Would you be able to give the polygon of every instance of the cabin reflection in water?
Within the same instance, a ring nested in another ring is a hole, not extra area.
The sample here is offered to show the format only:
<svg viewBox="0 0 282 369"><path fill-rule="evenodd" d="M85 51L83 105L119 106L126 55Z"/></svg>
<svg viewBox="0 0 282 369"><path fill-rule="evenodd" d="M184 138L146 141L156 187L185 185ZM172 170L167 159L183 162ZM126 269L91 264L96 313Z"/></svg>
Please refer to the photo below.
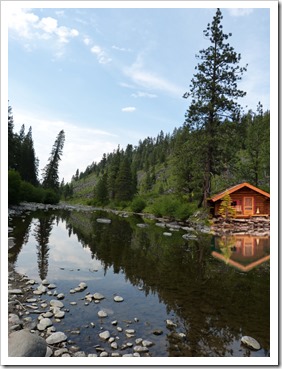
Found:
<svg viewBox="0 0 282 369"><path fill-rule="evenodd" d="M228 264L240 270L240 271L247 272L257 266L262 264L270 259L270 237L253 236L241 234L239 235L229 235L221 237L215 237L214 240L212 255L216 258L223 261Z"/></svg>

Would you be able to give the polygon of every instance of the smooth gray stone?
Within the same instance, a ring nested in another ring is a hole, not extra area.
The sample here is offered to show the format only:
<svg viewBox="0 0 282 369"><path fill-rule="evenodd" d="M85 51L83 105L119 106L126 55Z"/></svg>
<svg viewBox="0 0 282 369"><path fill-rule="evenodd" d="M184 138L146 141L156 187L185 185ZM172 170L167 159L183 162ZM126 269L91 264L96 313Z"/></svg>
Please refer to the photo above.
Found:
<svg viewBox="0 0 282 369"><path fill-rule="evenodd" d="M56 332L52 334L46 339L47 344L51 344L50 345L62 342L66 340L67 338L67 336L62 332Z"/></svg>
<svg viewBox="0 0 282 369"><path fill-rule="evenodd" d="M9 357L45 357L47 349L47 345L45 340L41 337L36 334L31 334L28 330L22 329L24 330L17 331L10 334L8 340L8 353Z"/></svg>

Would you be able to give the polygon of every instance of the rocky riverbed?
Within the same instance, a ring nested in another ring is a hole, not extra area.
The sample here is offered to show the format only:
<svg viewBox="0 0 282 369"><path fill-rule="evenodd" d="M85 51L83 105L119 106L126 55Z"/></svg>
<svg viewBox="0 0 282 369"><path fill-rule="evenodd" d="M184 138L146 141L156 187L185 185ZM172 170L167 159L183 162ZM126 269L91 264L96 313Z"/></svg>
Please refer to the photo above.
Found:
<svg viewBox="0 0 282 369"><path fill-rule="evenodd" d="M27 277L10 270L9 275L9 287L8 291L9 299L9 315L8 319L9 337L9 356L52 356L57 357L78 356L82 357L93 356L112 356L116 357L125 356L150 356L150 348L154 345L152 341L138 336L138 318L126 321L118 321L114 319L110 322L112 329L103 329L103 319L108 317L107 311L101 307L93 321L86 324L84 328L88 328L91 335L96 343L93 347L93 352L85 352L68 336L68 332L60 331L54 327L54 322L59 323L77 302L75 298L72 303L64 304L64 294L57 291L55 285L46 280L37 283ZM88 292L86 283L82 282L69 292L73 295L81 291L86 304L100 304L105 297L99 292L92 294ZM168 320L166 325L172 329L171 333L175 335L179 340L184 340L185 334L173 332L174 322ZM124 299L120 296L115 296L113 302L122 303ZM79 335L81 331L77 330L69 332L69 336ZM156 336L164 333L157 329L153 332ZM45 297L49 296L51 300Z"/></svg>

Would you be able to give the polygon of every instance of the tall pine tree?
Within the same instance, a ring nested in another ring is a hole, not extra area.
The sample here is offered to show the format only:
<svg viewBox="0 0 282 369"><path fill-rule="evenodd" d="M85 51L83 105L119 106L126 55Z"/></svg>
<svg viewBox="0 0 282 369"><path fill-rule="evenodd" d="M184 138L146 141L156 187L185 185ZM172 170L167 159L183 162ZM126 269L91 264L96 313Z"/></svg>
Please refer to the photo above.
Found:
<svg viewBox="0 0 282 369"><path fill-rule="evenodd" d="M196 68L197 72L192 79L190 86L190 90L184 94L185 98L191 97L192 101L186 115L186 123L191 131L200 129L203 133L201 139L201 148L198 159L198 169L201 173L202 198L199 205L206 205L207 200L211 193L211 179L214 174L220 173L220 168L222 161L222 151L219 145L220 125L228 116L235 120L239 118L240 110L240 106L237 102L238 98L245 96L246 93L238 88L237 83L242 77L243 73L246 71L246 67L240 67L239 63L241 59L241 55L236 53L227 41L231 34L227 34L223 33L221 22L223 18L221 11L218 8L211 24L208 24L204 34L205 38L210 41L210 46L206 49L200 50L196 58L200 60Z"/></svg>
<svg viewBox="0 0 282 369"><path fill-rule="evenodd" d="M49 160L47 164L43 170L43 179L42 184L44 188L49 188L55 190L59 190L59 186L60 186L58 170L59 166L59 162L61 158L63 152L63 148L65 140L65 134L63 130L61 130L58 135L53 146Z"/></svg>

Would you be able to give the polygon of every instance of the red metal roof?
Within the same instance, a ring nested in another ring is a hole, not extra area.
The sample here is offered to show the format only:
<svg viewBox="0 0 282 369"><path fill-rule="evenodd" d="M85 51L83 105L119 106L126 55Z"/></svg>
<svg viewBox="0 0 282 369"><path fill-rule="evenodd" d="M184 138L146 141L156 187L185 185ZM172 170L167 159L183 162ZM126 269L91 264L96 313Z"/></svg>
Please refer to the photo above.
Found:
<svg viewBox="0 0 282 369"><path fill-rule="evenodd" d="M220 193L215 195L211 198L208 200L214 202L222 198L226 193L227 192L230 194L244 187L247 187L253 190L254 191L259 193L266 197L270 198L270 194L250 184L246 182L239 184L231 187Z"/></svg>

